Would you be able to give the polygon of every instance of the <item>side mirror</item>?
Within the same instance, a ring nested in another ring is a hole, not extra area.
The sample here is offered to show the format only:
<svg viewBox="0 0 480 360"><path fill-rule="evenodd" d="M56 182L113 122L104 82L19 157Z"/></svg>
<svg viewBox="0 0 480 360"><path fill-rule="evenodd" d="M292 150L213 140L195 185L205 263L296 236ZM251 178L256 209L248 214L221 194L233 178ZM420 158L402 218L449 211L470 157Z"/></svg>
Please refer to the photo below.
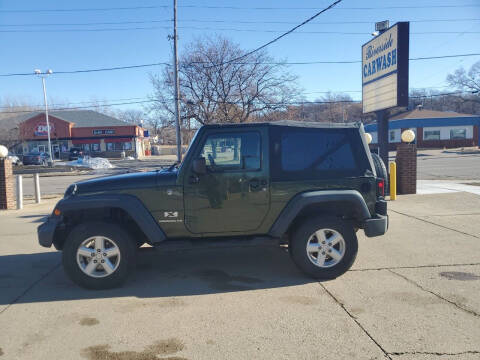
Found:
<svg viewBox="0 0 480 360"><path fill-rule="evenodd" d="M205 158L201 157L193 160L193 165L192 169L195 174L200 175L206 174L207 170L206 166L206 162Z"/></svg>

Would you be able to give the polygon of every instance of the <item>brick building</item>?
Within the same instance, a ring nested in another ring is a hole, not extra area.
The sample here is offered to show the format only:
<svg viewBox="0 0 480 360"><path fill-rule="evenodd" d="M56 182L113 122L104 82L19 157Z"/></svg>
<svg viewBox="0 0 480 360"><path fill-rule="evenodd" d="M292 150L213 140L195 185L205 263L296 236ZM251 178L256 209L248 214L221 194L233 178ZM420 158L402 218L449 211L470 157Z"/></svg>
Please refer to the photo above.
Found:
<svg viewBox="0 0 480 360"><path fill-rule="evenodd" d="M418 148L448 148L480 146L479 137L480 116L476 115L463 114L452 112L445 112L429 110L415 109L395 115L389 119L389 145L392 150L401 142L401 132L407 129L413 130L416 135L415 142ZM364 130L372 135L372 139L371 148L377 148L377 124L366 124Z"/></svg>
<svg viewBox="0 0 480 360"><path fill-rule="evenodd" d="M139 126L127 123L112 117L90 110L66 110L49 112L50 133L52 148L52 156L57 159L66 157L70 148L75 147L81 148L91 156L112 157L119 157L124 150L127 156L143 156L148 145L144 138L144 130ZM32 151L48 152L47 126L44 112L33 112L23 115L19 127L21 144L16 147L16 153L26 153Z"/></svg>

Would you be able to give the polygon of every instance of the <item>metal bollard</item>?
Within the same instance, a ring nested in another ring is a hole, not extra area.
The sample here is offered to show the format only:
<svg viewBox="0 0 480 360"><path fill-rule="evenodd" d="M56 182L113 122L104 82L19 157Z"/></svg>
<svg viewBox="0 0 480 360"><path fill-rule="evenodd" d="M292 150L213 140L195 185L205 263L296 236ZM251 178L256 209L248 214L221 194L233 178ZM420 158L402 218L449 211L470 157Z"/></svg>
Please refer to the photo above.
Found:
<svg viewBox="0 0 480 360"><path fill-rule="evenodd" d="M17 205L17 209L23 209L23 186L22 175L17 175L17 180L16 187L17 193L16 191L17 199L16 197Z"/></svg>
<svg viewBox="0 0 480 360"><path fill-rule="evenodd" d="M35 201L37 204L41 202L41 196L40 187L39 174L37 173L33 176L34 183Z"/></svg>
<svg viewBox="0 0 480 360"><path fill-rule="evenodd" d="M390 200L396 200L397 190L397 184L396 179L397 181L396 172L396 163L394 162L390 162L389 166L390 170Z"/></svg>

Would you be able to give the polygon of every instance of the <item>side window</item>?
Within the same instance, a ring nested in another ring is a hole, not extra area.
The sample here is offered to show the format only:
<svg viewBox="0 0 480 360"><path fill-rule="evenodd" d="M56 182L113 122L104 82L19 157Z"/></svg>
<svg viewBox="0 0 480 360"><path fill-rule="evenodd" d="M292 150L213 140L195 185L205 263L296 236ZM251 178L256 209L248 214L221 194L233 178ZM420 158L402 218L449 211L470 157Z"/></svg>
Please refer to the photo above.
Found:
<svg viewBox="0 0 480 360"><path fill-rule="evenodd" d="M313 128L305 129L277 127L271 130L273 140L271 146L271 170L273 181L306 180L322 179L338 177L359 176L364 174L369 165L362 142L355 129L318 129Z"/></svg>
<svg viewBox="0 0 480 360"><path fill-rule="evenodd" d="M466 137L466 129L451 129L450 132L450 139L465 139Z"/></svg>
<svg viewBox="0 0 480 360"><path fill-rule="evenodd" d="M257 170L261 168L260 135L256 132L247 132L243 133L229 133L213 134L208 136L202 149L200 156L206 159L207 168L211 171L240 170Z"/></svg>

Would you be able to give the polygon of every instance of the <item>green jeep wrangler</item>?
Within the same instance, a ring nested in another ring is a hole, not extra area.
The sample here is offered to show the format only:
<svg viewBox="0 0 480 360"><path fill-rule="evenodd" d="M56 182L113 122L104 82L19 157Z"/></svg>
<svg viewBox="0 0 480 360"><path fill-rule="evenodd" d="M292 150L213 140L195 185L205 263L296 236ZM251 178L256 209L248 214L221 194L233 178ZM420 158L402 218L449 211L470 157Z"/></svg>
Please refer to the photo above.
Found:
<svg viewBox="0 0 480 360"><path fill-rule="evenodd" d="M181 241L211 243L222 241L286 240L292 259L303 272L317 279L332 279L344 273L353 265L358 249L356 233L361 228L368 237L383 235L388 227L387 207L384 198L385 179L376 176L380 172L377 159L373 160L365 140L363 126L359 124L329 124L280 121L276 122L203 126L198 130L182 163L157 171L125 174L87 180L70 185L46 222L38 227L39 244L46 247L54 246L63 252L63 266L69 277L83 287L97 289L111 288L122 284L134 269L137 248L146 243L155 246L177 244Z"/></svg>

